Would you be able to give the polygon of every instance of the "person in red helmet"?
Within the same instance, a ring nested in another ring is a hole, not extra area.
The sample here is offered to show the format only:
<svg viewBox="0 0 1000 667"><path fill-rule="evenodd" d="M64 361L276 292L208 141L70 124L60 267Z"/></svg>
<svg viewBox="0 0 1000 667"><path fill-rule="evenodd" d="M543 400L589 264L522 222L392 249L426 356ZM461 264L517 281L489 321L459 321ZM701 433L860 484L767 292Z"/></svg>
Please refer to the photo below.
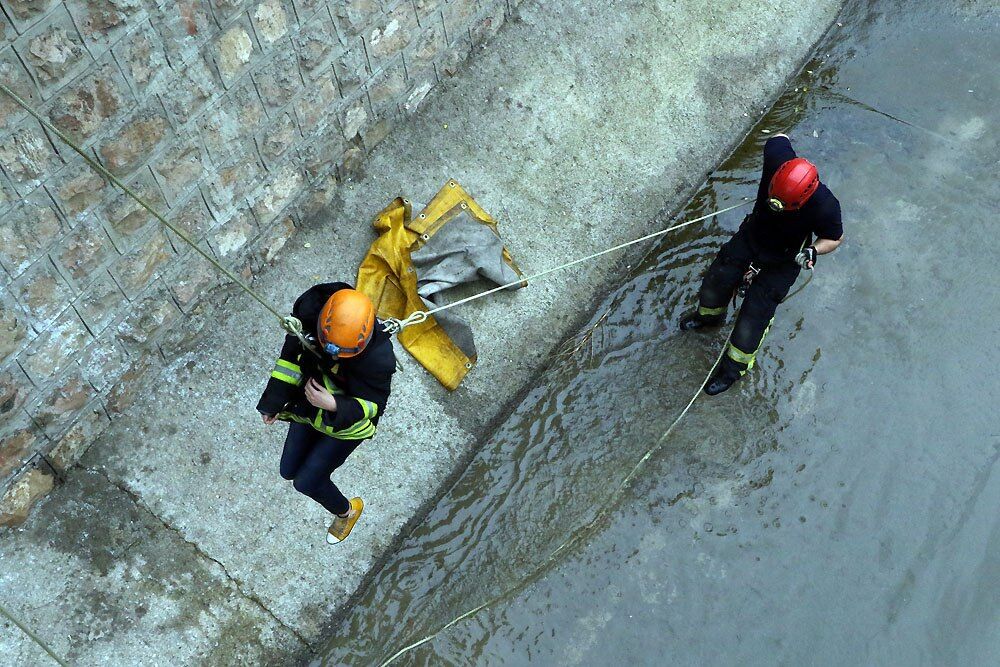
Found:
<svg viewBox="0 0 1000 667"><path fill-rule="evenodd" d="M807 160L797 156L787 135L779 134L766 141L763 152L763 168L754 209L743 221L738 231L722 247L705 274L699 293L699 307L681 317L681 330L702 330L722 324L736 289L745 290L744 299L725 353L705 387L705 392L712 396L725 391L751 368L777 308L794 283L801 269L813 269L818 256L832 252L843 242L843 231L840 204L831 191L820 181L817 168Z"/></svg>

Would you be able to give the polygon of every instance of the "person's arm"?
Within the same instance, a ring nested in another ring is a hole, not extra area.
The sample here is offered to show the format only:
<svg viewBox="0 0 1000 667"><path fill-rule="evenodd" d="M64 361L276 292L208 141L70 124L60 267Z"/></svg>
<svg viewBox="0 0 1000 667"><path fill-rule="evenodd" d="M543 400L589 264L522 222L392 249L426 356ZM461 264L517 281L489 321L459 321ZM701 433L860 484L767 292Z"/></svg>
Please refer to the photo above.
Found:
<svg viewBox="0 0 1000 667"><path fill-rule="evenodd" d="M816 259L819 255L823 255L831 253L837 249L841 244L843 240L843 234L837 240L818 238L814 244L802 250L795 258L797 263L805 269L810 270L814 268Z"/></svg>
<svg viewBox="0 0 1000 667"><path fill-rule="evenodd" d="M799 253L795 260L804 268L813 269L817 256L831 253L837 249L843 241L844 237L840 204L832 195L822 206L818 214L818 222L813 229L817 240L813 245Z"/></svg>
<svg viewBox="0 0 1000 667"><path fill-rule="evenodd" d="M298 360L302 350L301 344L295 336L286 335L284 344L280 353L273 366L266 386L255 409L263 415L265 424L270 424L274 421L273 417L283 410L286 405L296 397L301 395L301 388L305 382Z"/></svg>
<svg viewBox="0 0 1000 667"><path fill-rule="evenodd" d="M780 133L772 136L765 142L763 153L763 172L769 181L772 174L784 163L796 157L796 154L793 148L788 135Z"/></svg>
<svg viewBox="0 0 1000 667"><path fill-rule="evenodd" d="M817 255L823 255L831 253L839 247L843 241L843 235L841 237L835 240L818 238L813 246L815 249Z"/></svg>
<svg viewBox="0 0 1000 667"><path fill-rule="evenodd" d="M385 345L378 350L378 354L366 360L366 366L363 373L354 373L347 376L343 388L343 393L333 395L317 382L311 380L306 386L306 399L314 406L322 411L322 425L332 431L349 432L356 429L363 430L384 411L391 389L391 377L395 369L395 359L391 345Z"/></svg>

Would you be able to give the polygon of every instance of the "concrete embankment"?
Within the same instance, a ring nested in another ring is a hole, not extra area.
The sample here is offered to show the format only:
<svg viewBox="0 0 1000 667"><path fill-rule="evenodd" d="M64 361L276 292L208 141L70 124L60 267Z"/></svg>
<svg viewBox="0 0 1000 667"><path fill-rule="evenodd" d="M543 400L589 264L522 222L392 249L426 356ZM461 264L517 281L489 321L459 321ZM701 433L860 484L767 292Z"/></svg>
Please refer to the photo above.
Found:
<svg viewBox="0 0 1000 667"><path fill-rule="evenodd" d="M347 543L331 548L324 542L325 513L276 475L284 428L262 426L253 407L283 335L247 296L232 292L205 307L190 326L204 325L201 342L171 363L126 417L115 423L21 529L2 534L0 584L3 601L59 653L79 664L228 663L295 659L320 641L327 622L346 602L412 519L419 516L500 415L593 302L594 293L615 276L613 262L601 262L463 308L476 333L480 362L456 393L447 393L397 345L404 370L395 377L394 394L377 438L361 447L334 477L340 487L367 500L366 514ZM644 233L660 224L658 213L678 206L761 113L833 18L840 2L588 2L528 4L466 68L426 99L423 112L387 139L370 159L364 176L340 189L331 207L307 225L255 285L272 303L290 304L303 289L320 280L352 278L373 236L369 219L396 194L424 202L450 177L459 181L498 219L509 249L528 273ZM15 663L35 662L41 654L13 626L0 637L0 650Z"/></svg>

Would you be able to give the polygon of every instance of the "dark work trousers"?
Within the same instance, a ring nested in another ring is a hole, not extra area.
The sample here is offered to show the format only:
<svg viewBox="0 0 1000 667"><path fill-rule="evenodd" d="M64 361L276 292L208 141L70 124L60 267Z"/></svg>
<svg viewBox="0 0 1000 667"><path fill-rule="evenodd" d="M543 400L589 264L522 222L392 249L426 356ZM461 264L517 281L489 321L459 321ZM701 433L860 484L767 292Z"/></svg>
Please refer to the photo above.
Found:
<svg viewBox="0 0 1000 667"><path fill-rule="evenodd" d="M745 232L741 230L723 245L705 275L699 293L699 314L708 317L724 317L734 292L740 284L751 263L760 271L753 280L742 303L727 350L727 365L741 374L753 366L757 353L773 319L776 310L795 282L800 271L800 266L791 259L764 257L753 249Z"/></svg>
<svg viewBox="0 0 1000 667"><path fill-rule="evenodd" d="M362 441L341 440L329 437L304 424L294 422L290 423L280 462L280 474L284 479L292 481L295 489L319 503L330 512L336 514L343 514L349 511L350 505L349 501L332 482L330 478L333 471L341 466Z"/></svg>

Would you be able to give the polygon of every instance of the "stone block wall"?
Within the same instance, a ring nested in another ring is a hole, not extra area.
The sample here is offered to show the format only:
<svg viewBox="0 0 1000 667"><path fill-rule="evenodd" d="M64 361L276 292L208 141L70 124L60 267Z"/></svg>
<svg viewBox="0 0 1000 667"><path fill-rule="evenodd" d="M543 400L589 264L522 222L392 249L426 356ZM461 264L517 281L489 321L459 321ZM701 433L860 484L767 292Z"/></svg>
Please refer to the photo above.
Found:
<svg viewBox="0 0 1000 667"><path fill-rule="evenodd" d="M455 71L476 44L493 35L520 0L0 0L0 79L199 242L201 247L249 280L272 260L294 230L325 202L395 124L416 110L435 84ZM174 354L181 322L221 280L212 267L135 203L87 167L84 161L0 92L0 495L0 525L22 521L30 505L130 401L131 392L158 361Z"/></svg>

